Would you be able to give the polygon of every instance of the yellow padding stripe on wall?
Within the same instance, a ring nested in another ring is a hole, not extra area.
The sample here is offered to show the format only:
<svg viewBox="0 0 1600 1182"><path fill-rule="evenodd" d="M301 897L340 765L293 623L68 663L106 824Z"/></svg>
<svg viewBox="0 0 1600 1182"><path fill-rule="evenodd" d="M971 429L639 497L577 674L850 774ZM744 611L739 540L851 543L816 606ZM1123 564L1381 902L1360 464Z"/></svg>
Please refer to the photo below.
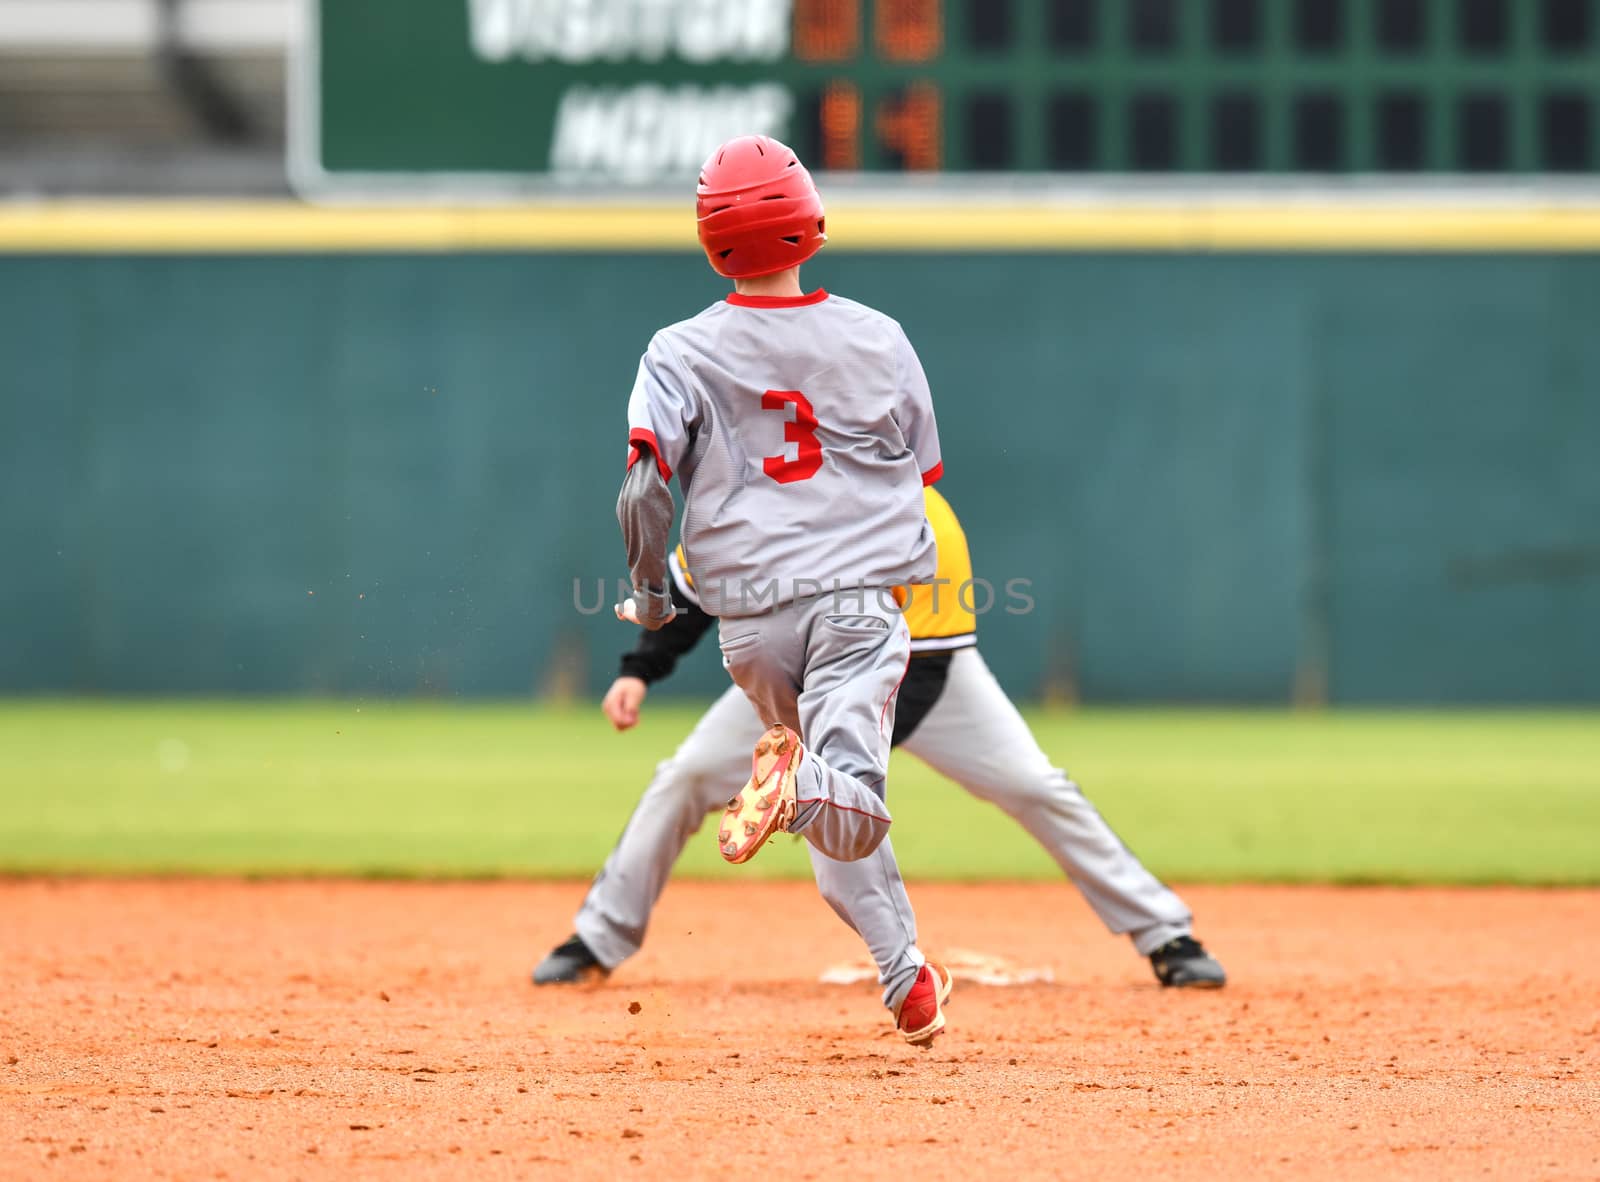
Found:
<svg viewBox="0 0 1600 1182"><path fill-rule="evenodd" d="M1025 251L1042 249L1164 251L1600 251L1600 204L1494 204L1463 202L1295 202L1175 200L1171 202L1036 204L836 204L828 216L832 251ZM291 203L57 203L0 205L0 253L269 253L694 250L692 206L673 206L313 207Z"/></svg>

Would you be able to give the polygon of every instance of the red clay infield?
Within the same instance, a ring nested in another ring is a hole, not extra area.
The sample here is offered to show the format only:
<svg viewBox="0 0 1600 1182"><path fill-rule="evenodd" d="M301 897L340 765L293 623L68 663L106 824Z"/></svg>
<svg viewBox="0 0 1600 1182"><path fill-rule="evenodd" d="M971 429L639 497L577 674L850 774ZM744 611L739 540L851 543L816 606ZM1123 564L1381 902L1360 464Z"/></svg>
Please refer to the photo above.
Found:
<svg viewBox="0 0 1600 1182"><path fill-rule="evenodd" d="M914 887L925 946L978 949L1055 970L1055 984L1002 988L958 984L947 1036L925 1054L897 1040L871 986L821 986L816 974L860 949L807 885L672 885L643 954L598 989L532 989L524 975L539 954L566 933L583 885L16 881L0 883L0 1178L844 1177L947 1178L1600 1178L1600 891L1193 888L1185 892L1235 982L1219 994L1162 992L1124 941L1107 937L1067 885Z"/></svg>

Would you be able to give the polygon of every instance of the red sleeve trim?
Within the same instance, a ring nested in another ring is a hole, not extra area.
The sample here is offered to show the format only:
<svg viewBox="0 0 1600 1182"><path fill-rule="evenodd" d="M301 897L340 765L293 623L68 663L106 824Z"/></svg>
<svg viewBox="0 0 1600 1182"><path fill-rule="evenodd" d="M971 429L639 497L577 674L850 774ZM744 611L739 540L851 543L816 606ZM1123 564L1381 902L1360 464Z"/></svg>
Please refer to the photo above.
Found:
<svg viewBox="0 0 1600 1182"><path fill-rule="evenodd" d="M731 293L726 297L726 302L736 306L765 309L776 308L790 308L814 305L822 302L828 298L828 293L820 288L811 293L795 297L745 295L737 292Z"/></svg>
<svg viewBox="0 0 1600 1182"><path fill-rule="evenodd" d="M944 471L944 467L942 461L931 469L922 474L922 482L924 487L931 486L943 477Z"/></svg>
<svg viewBox="0 0 1600 1182"><path fill-rule="evenodd" d="M670 482L672 473L663 457L654 432L645 428L633 428L629 435L629 451L627 465L629 470L641 455L640 445L647 446L655 457L658 470L664 482Z"/></svg>

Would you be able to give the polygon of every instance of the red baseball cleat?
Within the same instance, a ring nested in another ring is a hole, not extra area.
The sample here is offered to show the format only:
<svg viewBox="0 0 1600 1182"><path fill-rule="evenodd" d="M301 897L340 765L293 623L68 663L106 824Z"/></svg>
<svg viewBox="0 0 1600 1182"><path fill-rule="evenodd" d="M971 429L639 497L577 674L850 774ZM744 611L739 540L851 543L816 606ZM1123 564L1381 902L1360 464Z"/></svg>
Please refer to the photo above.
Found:
<svg viewBox="0 0 1600 1182"><path fill-rule="evenodd" d="M912 1045L927 1049L936 1037L944 1031L946 1023L942 1007L950 998L953 988L953 976L943 966L928 962L921 969L912 987L896 1011L896 1024L906 1041Z"/></svg>
<svg viewBox="0 0 1600 1182"><path fill-rule="evenodd" d="M718 833L719 848L726 861L737 864L747 861L777 832L793 821L797 810L795 787L796 773L804 752L799 736L785 725L775 725L763 735L754 748L751 779L729 802Z"/></svg>

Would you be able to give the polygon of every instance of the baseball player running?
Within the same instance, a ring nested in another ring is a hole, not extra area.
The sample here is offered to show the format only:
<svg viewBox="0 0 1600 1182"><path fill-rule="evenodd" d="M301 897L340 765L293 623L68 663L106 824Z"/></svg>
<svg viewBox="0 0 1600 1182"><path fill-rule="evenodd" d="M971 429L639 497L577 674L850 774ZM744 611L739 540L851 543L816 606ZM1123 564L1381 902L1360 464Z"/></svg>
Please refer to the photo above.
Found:
<svg viewBox="0 0 1600 1182"><path fill-rule="evenodd" d="M959 591L972 577L967 540L953 511L936 489L925 489L926 512L937 539L938 571L934 585L913 588L905 608L913 653L899 696L892 740L982 799L990 800L1019 821L1063 868L1111 933L1127 933L1164 986L1214 988L1225 984L1224 969L1192 936L1190 913L1180 899L1143 867L1064 772L1052 765L978 653L974 614ZM535 984L571 983L606 975L641 947L653 906L689 837L721 800L722 785L738 775L747 747L761 726L740 691L730 687L656 773L576 916L574 935L544 958L533 974ZM884 853L887 843L866 862L840 863L811 851L819 889L836 912L867 939L884 980L889 980L915 941L902 885ZM680 610L668 628L642 634L603 701L603 709L619 731L635 726L648 686L668 676L711 626L679 550L673 556L674 600Z"/></svg>
<svg viewBox="0 0 1600 1182"><path fill-rule="evenodd" d="M682 546L697 575L700 608L718 619L724 665L766 731L755 740L749 779L728 804L718 832L719 850L733 864L749 860L779 829L802 834L819 854L847 865L883 850L879 871L899 877L885 839L891 820L884 794L896 696L909 656L909 637L895 589L929 581L935 574L935 543L920 491L943 473L931 396L919 360L898 323L877 311L819 290L803 295L798 268L826 242L823 206L810 176L790 148L766 136L729 140L705 162L697 188L698 235L713 269L735 282L727 299L655 334L641 362L629 405L629 465L617 505L634 590L617 614L655 631L675 617L668 566L674 509L668 482L676 472L684 497ZM924 1047L944 1029L950 974L925 962L913 943L885 982L886 999L906 1040ZM738 778L735 772L716 789L723 800Z"/></svg>

